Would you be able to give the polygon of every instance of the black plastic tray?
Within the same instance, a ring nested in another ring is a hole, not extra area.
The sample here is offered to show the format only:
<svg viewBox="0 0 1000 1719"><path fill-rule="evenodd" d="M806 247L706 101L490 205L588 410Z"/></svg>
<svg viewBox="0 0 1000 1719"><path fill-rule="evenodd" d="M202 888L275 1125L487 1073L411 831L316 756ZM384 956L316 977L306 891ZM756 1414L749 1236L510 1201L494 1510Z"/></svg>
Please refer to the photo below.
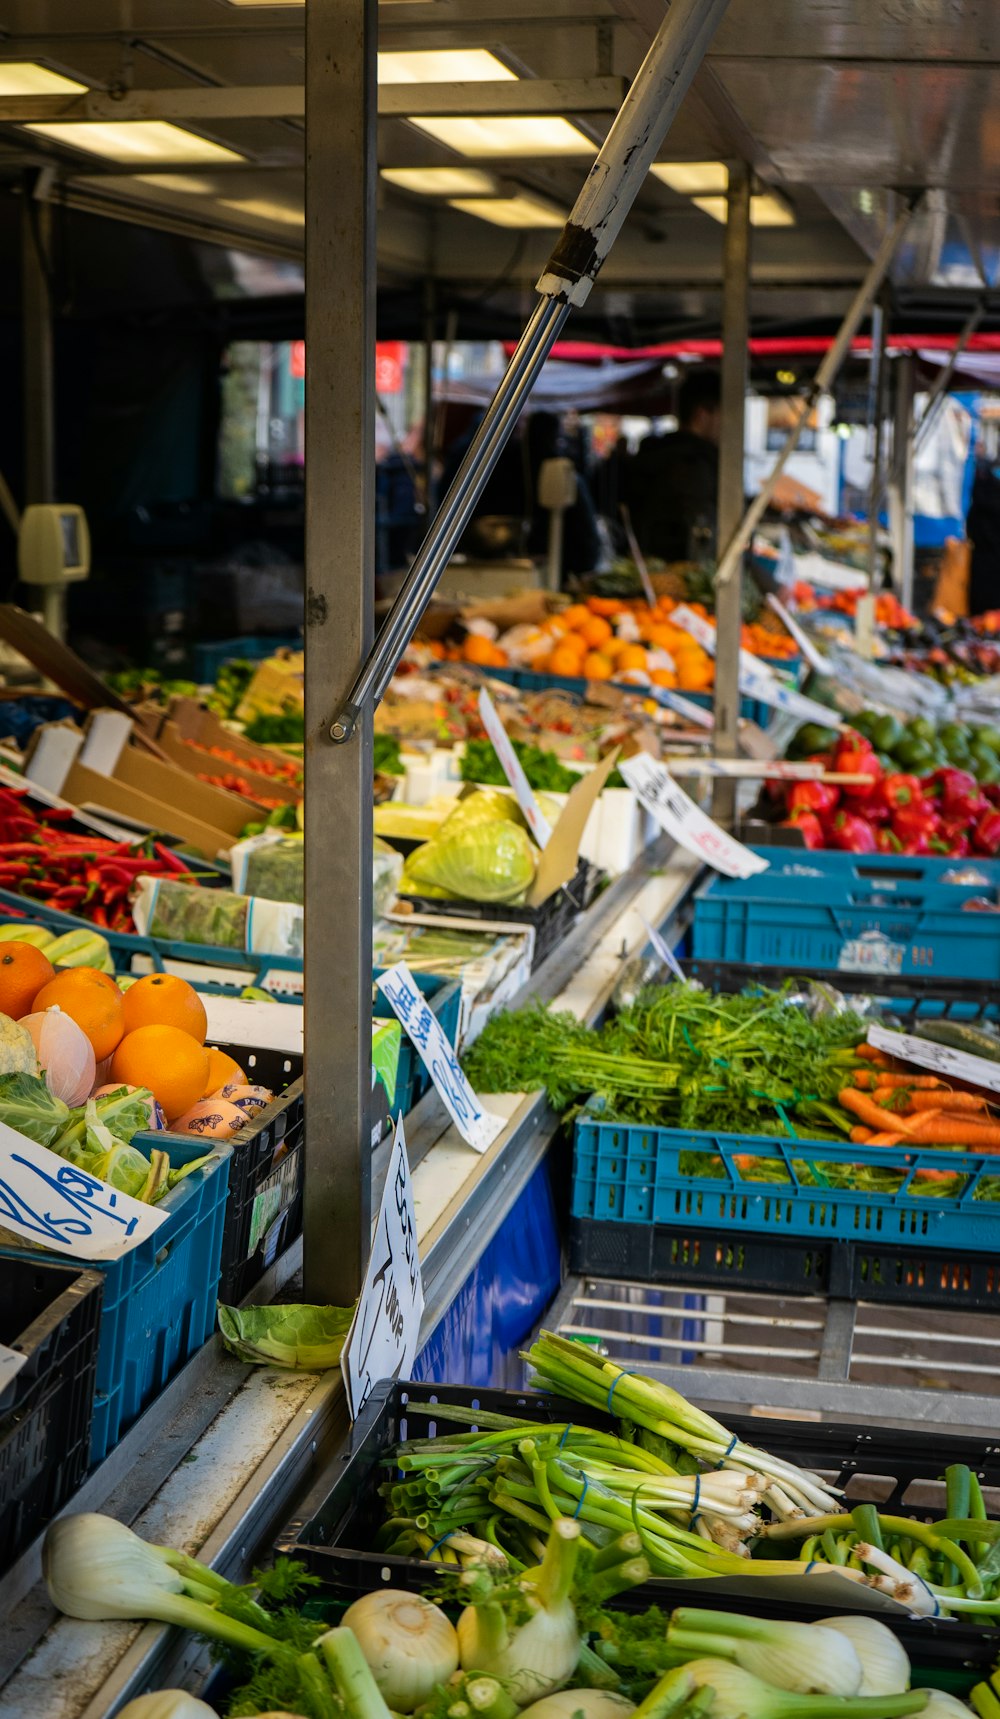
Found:
<svg viewBox="0 0 1000 1719"><path fill-rule="evenodd" d="M685 975L718 992L737 993L754 984L773 989L790 979L816 980L842 991L846 995L862 995L899 1003L918 1015L923 1012L974 1023L1000 1011L1000 984L986 980L844 972L814 969L802 965L766 967L751 963L736 963L692 958L681 963Z"/></svg>
<svg viewBox="0 0 1000 1719"><path fill-rule="evenodd" d="M606 878L606 874L581 857L574 877L538 907L511 907L503 904L445 900L410 894L405 898L414 912L462 918L479 923L501 922L535 928L533 968L537 967L554 949L571 928L577 916L591 904Z"/></svg>
<svg viewBox="0 0 1000 1719"><path fill-rule="evenodd" d="M719 1291L805 1295L1000 1314L1000 1264L987 1255L952 1250L734 1233L733 1231L571 1218L568 1233L568 1270L572 1274Z"/></svg>
<svg viewBox="0 0 1000 1719"><path fill-rule="evenodd" d="M0 1399L0 1573L6 1570L68 1500L81 1482L88 1468L103 1279L97 1272L25 1259L0 1258L0 1341L29 1357Z"/></svg>
<svg viewBox="0 0 1000 1719"><path fill-rule="evenodd" d="M608 1417L555 1396L456 1386L385 1381L376 1387L340 1451L328 1464L278 1543L278 1551L300 1558L322 1579L327 1596L348 1600L381 1586L426 1591L442 1568L434 1563L365 1551L384 1519L378 1488L387 1471L383 1458L405 1437L433 1437L449 1427L447 1410L450 1403L544 1423L586 1418L587 1424L608 1429L616 1424ZM945 1510L944 1469L950 1463L965 1463L976 1472L984 1488L1000 1487L1000 1444L989 1438L946 1435L935 1430L909 1432L860 1426L780 1421L742 1416L727 1419L732 1431L780 1456L828 1475L848 1492L848 1503L875 1502L883 1512L931 1518ZM887 1618L916 1664L981 1672L995 1663L1000 1640L996 1630L952 1620ZM630 1608L695 1603L694 1583L659 1579L633 1590L620 1602ZM752 1606L763 1615L812 1619L829 1613L829 1604L793 1606L761 1596ZM717 1587L707 1603L746 1610L746 1600L719 1600ZM410 1402L435 1404L434 1415L412 1412Z"/></svg>

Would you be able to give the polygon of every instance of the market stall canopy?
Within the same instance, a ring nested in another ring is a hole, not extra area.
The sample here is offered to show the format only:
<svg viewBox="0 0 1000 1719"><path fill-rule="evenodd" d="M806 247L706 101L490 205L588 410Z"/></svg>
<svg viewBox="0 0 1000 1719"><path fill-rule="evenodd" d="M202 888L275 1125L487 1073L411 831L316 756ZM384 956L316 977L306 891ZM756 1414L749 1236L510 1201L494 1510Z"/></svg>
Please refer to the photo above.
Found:
<svg viewBox="0 0 1000 1719"><path fill-rule="evenodd" d="M748 160L759 178L754 237L755 322L835 321L884 227L890 199L900 190L930 190L894 275L898 288L995 286L1000 268L1000 222L992 182L1000 85L1000 11L973 0L926 0L917 10L886 0L734 0L601 279L589 320L633 345L638 337L717 327L726 162ZM8 0L0 66L0 181L18 193L25 185L58 203L296 265L303 249L304 6L290 0L144 0L139 23L99 0ZM430 257L445 301L513 323L664 9L658 0L381 0L378 144L380 175L380 284L404 293L423 287Z"/></svg>

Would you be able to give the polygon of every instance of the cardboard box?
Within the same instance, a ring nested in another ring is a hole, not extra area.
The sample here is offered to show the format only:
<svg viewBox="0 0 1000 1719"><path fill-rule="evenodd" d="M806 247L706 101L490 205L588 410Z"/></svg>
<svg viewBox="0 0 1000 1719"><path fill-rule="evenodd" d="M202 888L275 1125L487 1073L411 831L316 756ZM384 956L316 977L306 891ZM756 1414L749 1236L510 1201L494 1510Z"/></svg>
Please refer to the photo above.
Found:
<svg viewBox="0 0 1000 1719"><path fill-rule="evenodd" d="M26 758L25 778L81 808L107 813L186 844L210 859L228 851L246 824L261 815L257 803L200 782L175 766L139 750L131 741L132 720L115 711L94 712L85 733L69 724L49 724L37 730Z"/></svg>
<svg viewBox="0 0 1000 1719"><path fill-rule="evenodd" d="M302 798L303 789L260 768L282 758L281 754L231 733L213 713L191 700L177 700L157 735L158 745L173 763L190 775L237 773L266 800L275 800L294 805ZM213 756L209 749L214 746L232 752L240 762L235 763Z"/></svg>

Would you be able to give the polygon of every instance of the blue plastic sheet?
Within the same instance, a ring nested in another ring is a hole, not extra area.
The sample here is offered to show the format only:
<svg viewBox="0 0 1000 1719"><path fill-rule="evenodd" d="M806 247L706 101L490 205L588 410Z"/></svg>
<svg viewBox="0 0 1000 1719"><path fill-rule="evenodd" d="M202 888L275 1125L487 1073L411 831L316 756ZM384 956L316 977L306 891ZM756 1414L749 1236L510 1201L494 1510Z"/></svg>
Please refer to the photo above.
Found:
<svg viewBox="0 0 1000 1719"><path fill-rule="evenodd" d="M521 1388L524 1369L517 1352L555 1296L561 1281L559 1238L548 1164L540 1164L414 1364L412 1378L477 1386Z"/></svg>

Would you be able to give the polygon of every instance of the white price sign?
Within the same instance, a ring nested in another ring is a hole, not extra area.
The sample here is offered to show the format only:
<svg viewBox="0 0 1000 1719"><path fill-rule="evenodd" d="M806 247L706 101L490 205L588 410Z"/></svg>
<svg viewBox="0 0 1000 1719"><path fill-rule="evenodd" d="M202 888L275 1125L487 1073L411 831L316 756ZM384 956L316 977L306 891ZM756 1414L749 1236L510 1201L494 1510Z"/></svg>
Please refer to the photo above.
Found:
<svg viewBox="0 0 1000 1719"><path fill-rule="evenodd" d="M552 831L539 806L512 745L485 686L479 693L479 714L485 730L494 747L502 768L515 795L522 813L539 847L544 849L551 837Z"/></svg>
<svg viewBox="0 0 1000 1719"><path fill-rule="evenodd" d="M618 764L621 774L664 831L680 845L726 875L745 878L768 869L768 862L723 831L684 793L663 765L643 752Z"/></svg>
<svg viewBox="0 0 1000 1719"><path fill-rule="evenodd" d="M868 1042L875 1048L949 1079L962 1080L970 1084L1000 1092L1000 1064L913 1035L872 1026L868 1033Z"/></svg>
<svg viewBox="0 0 1000 1719"><path fill-rule="evenodd" d="M685 983L685 975L674 955L658 932L653 928L644 915L639 914L640 919L651 947L654 952L676 979Z"/></svg>
<svg viewBox="0 0 1000 1719"><path fill-rule="evenodd" d="M0 1401L2 1401L5 1391L27 1362L27 1356L21 1352L13 1350L0 1343Z"/></svg>
<svg viewBox="0 0 1000 1719"><path fill-rule="evenodd" d="M356 1312L341 1355L341 1368L346 1388L351 1419L355 1420L378 1381L409 1375L417 1352L421 1317L424 1304L412 1190L402 1118L397 1123L390 1162L374 1235L371 1254Z"/></svg>
<svg viewBox="0 0 1000 1719"><path fill-rule="evenodd" d="M4 1124L0 1124L0 1225L28 1242L88 1261L116 1260L154 1232L166 1219L167 1214L116 1189Z"/></svg>
<svg viewBox="0 0 1000 1719"><path fill-rule="evenodd" d="M478 1152L485 1151L505 1126L504 1119L485 1109L473 1091L460 1066L456 1052L420 991L406 962L400 961L381 975L376 982L414 1045L455 1125L465 1140Z"/></svg>
<svg viewBox="0 0 1000 1719"><path fill-rule="evenodd" d="M640 691L643 697L648 697L679 715L693 725L708 731L714 729L714 716L712 711L697 705L672 690L653 685L630 689Z"/></svg>
<svg viewBox="0 0 1000 1719"><path fill-rule="evenodd" d="M739 689L742 694L798 716L804 721L818 722L829 727L843 727L843 718L814 701L780 683L769 666L758 659L751 653L741 649L739 659ZM716 649L716 626L682 605L671 612L671 620L688 632L713 657Z"/></svg>

